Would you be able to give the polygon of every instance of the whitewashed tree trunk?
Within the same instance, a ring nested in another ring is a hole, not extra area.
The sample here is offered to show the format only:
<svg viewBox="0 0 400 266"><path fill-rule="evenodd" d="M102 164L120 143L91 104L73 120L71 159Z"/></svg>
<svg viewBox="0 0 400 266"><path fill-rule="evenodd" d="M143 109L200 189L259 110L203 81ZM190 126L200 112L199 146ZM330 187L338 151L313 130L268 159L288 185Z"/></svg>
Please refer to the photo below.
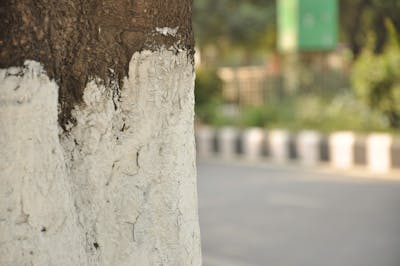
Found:
<svg viewBox="0 0 400 266"><path fill-rule="evenodd" d="M59 121L60 104L59 91L61 85L47 74L45 63L26 59L24 64L0 69L0 265L201 265L200 238L197 209L195 151L193 126L194 86L193 60L189 50L160 45L154 49L132 52L127 71L119 89L117 79L106 83L101 77L91 76L82 91L82 101L75 103L71 113L72 123L61 125ZM156 28L152 34L175 35L178 28Z"/></svg>

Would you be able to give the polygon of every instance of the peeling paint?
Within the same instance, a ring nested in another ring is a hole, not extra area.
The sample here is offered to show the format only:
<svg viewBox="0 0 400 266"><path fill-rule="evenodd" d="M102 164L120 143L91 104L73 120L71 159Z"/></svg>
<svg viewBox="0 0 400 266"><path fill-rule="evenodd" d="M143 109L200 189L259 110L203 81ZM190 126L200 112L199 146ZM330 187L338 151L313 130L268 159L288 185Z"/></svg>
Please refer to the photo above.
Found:
<svg viewBox="0 0 400 266"><path fill-rule="evenodd" d="M156 27L156 31L162 35L167 36L169 35L175 37L178 31L179 27L180 26L178 26L174 28L166 27L161 27L163 28Z"/></svg>

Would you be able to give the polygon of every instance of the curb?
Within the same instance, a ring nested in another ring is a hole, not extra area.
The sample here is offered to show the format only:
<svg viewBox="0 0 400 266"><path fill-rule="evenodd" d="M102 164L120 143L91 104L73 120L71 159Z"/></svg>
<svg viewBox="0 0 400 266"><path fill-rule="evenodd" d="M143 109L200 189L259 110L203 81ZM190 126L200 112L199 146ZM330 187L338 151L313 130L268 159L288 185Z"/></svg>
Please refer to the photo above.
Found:
<svg viewBox="0 0 400 266"><path fill-rule="evenodd" d="M400 170L400 140L388 134L380 133L373 133L366 135L358 135L350 131L341 131L328 134L323 134L317 131L305 130L295 133L282 129L274 129L252 128L240 129L233 127L226 127L216 128L205 126L197 126L195 132L198 158L206 158L214 156L224 159L238 158L248 161L257 161L268 159L278 164L295 161L302 165L310 167L328 163L332 168L340 170L349 170L355 167L363 168L372 173L387 173L393 170Z"/></svg>

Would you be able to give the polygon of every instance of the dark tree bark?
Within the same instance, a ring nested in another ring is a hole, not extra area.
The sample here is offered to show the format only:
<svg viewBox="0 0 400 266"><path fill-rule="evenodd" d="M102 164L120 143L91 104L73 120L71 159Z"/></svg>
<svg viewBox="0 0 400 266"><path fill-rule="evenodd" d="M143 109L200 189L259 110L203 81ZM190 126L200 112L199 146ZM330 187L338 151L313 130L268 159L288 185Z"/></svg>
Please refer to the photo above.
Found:
<svg viewBox="0 0 400 266"><path fill-rule="evenodd" d="M107 82L116 77L121 85L121 78L127 75L128 65L132 54L138 51L158 49L162 45L169 47L179 41L178 47L189 50L193 53L194 42L191 23L192 0L186 0L145 0L6 0L2 0L0 6L0 68L22 65L26 59L39 61L43 64L49 76L57 81L60 87L60 98L59 102L61 107L59 119L62 126L71 120L71 110L75 104L81 102L83 90L89 78L96 76ZM179 36L154 34L157 27L179 28ZM114 69L115 73L110 73L110 69Z"/></svg>

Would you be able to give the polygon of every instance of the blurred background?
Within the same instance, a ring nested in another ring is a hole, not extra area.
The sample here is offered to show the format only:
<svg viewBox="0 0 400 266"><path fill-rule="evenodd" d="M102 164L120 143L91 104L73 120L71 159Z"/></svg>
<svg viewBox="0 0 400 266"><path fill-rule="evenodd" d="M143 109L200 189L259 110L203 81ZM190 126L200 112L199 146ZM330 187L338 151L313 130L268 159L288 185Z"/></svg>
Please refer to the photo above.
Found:
<svg viewBox="0 0 400 266"><path fill-rule="evenodd" d="M199 158L198 167L199 203L204 265L261 265L284 266L298 265L400 266L400 181L400 74L400 0L194 0L194 26L196 41L196 136ZM275 148L274 139L285 142L283 155ZM304 137L302 144L295 144L302 132L315 132ZM339 165L339 170L321 166L321 162ZM349 148L340 147L335 151L336 144L343 145L340 139L351 144ZM260 145L257 152L250 151L245 145ZM249 129L258 129L257 134L249 133ZM315 158L299 160L313 154ZM319 151L307 152L315 146ZM367 168L359 171L358 167L363 165ZM225 139L230 133L232 142Z"/></svg>
<svg viewBox="0 0 400 266"><path fill-rule="evenodd" d="M396 131L400 126L400 0L326 0L322 1L312 0L194 0L194 25L197 47L197 58L196 104L197 122L219 126L226 125L272 127L283 127L291 129L311 128L326 131L341 130L372 131Z"/></svg>

